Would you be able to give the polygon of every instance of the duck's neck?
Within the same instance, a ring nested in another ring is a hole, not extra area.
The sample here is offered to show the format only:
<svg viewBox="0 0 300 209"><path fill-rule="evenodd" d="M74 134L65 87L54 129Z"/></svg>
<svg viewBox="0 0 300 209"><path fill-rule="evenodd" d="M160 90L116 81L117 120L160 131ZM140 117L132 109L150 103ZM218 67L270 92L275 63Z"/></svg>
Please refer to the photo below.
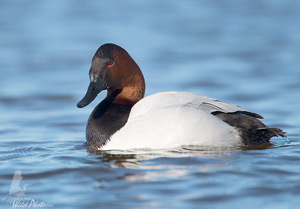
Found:
<svg viewBox="0 0 300 209"><path fill-rule="evenodd" d="M130 83L121 89L123 90L108 89L107 97L105 98L109 98L113 97L113 103L118 104L130 105L132 106L144 97L145 91L145 83L144 78L140 70L139 69L134 76L132 76L128 83ZM115 93L118 92L117 94Z"/></svg>

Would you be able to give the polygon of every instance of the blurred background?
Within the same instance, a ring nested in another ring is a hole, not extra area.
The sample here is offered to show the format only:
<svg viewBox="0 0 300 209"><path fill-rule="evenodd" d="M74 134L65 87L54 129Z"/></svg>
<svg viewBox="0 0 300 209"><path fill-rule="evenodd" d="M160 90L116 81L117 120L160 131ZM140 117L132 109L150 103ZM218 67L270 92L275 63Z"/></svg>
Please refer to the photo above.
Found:
<svg viewBox="0 0 300 209"><path fill-rule="evenodd" d="M126 49L138 64L143 72L146 80L146 95L164 91L187 91L215 98L227 102L234 103L265 116L265 124L281 128L288 132L289 138L299 143L300 63L300 5L299 1L273 0L257 0L245 1L235 0L221 1L217 0L163 1L130 0L102 1L93 0L85 1L72 0L60 1L44 1L30 0L26 1L0 0L0 131L2 160L8 163L1 166L3 195L8 192L10 179L16 168L21 169L27 176L59 170L69 163L52 153L60 153L64 156L75 157L74 153L82 158L88 157L81 145L85 142L85 126L88 116L97 103L106 95L103 91L94 102L84 109L77 109L76 104L85 94L89 81L88 72L91 60L98 47L105 43L114 43ZM50 200L55 206L68 206L66 200ZM44 198L47 194L47 188L35 187L37 191L41 191L45 196L36 194L36 198ZM78 159L73 161L72 167L84 162ZM74 190L80 194L81 183ZM70 194L65 190L60 195ZM47 162L47 168L41 162ZM67 185L72 182L62 182Z"/></svg>
<svg viewBox="0 0 300 209"><path fill-rule="evenodd" d="M21 108L29 110L34 106L34 110L48 108L58 105L54 109L61 110L62 100L68 100L69 109L75 108L75 104L85 93L88 83L88 72L91 59L98 47L105 43L115 43L126 49L141 67L147 82L147 94L163 91L188 91L236 103L257 112L267 111L272 107L286 116L290 110L298 107L299 93L300 28L297 23L299 19L299 4L284 0L266 1L247 1L232 0L224 2L207 0L186 2L160 1L91 1L87 2L77 1L5 1L1 2L0 25L0 77L1 109L12 108ZM89 112L95 103L85 110ZM289 119L275 116L281 120Z"/></svg>

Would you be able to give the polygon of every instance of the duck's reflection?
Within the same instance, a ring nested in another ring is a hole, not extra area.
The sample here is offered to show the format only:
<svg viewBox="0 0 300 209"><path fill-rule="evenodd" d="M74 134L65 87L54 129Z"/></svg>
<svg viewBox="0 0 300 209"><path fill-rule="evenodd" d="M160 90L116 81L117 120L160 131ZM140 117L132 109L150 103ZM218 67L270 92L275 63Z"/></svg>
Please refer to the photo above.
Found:
<svg viewBox="0 0 300 209"><path fill-rule="evenodd" d="M88 153L96 157L102 165L104 163L109 167L113 169L119 169L112 172L116 172L120 174L109 180L110 181L141 182L152 182L163 181L167 179L174 180L184 180L188 176L193 174L196 178L201 177L198 181L202 181L201 178L204 179L219 169L223 169L227 166L230 166L231 162L239 159L239 154L250 149L249 146L247 149L241 148L211 148L195 146L188 146L184 147L181 147L174 150L115 150L108 151L96 150L86 147ZM253 150L263 149L267 149L272 145L268 143L268 144L252 147Z"/></svg>
<svg viewBox="0 0 300 209"><path fill-rule="evenodd" d="M99 160L103 163L108 163L110 167L117 168L147 169L157 169L168 168L176 166L181 166L185 167L188 165L194 166L204 164L210 161L216 161L226 159L235 159L234 153L240 152L243 148L211 148L195 146L188 146L170 150L148 150L144 149L134 150L110 150L112 151L95 150L87 146L86 148L87 152L91 155L96 155Z"/></svg>

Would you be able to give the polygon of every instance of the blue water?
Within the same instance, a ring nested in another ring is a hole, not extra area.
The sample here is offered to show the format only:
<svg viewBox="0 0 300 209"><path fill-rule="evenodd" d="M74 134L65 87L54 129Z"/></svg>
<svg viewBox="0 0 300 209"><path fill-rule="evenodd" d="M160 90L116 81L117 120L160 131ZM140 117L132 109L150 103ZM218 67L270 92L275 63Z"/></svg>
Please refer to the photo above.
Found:
<svg viewBox="0 0 300 209"><path fill-rule="evenodd" d="M32 209L34 202L36 208L223 208L300 208L300 116L299 112L300 96L300 3L296 1L277 0L273 1L208 0L174 1L121 1L24 1L2 0L0 10L0 161L0 208L22 207ZM85 148L85 126L88 115L106 93L101 93L94 102L84 109L77 109L76 104L83 96L89 83L88 74L91 58L99 46L108 42L115 43L126 49L140 66L146 79L146 95L164 91L187 91L216 98L226 102L234 103L264 116L266 125L280 128L287 132L288 139L273 138L270 146L252 149L206 150L196 147L189 147L165 151L118 153L92 152ZM24 196L17 197L9 193L18 181Z"/></svg>

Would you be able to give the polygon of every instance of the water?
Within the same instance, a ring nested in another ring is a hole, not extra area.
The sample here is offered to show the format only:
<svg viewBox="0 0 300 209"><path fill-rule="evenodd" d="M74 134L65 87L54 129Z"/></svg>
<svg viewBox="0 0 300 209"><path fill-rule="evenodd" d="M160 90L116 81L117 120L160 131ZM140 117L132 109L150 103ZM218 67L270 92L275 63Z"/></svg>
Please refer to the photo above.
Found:
<svg viewBox="0 0 300 209"><path fill-rule="evenodd" d="M256 208L299 208L300 180L300 131L299 122L300 84L300 28L298 23L300 16L300 4L296 1L240 1L236 0L224 1L211 0L193 1L87 1L22 1L2 0L0 10L0 137L1 141L0 154L0 208L10 208L14 206L33 207L29 202L39 208L45 207L62 208ZM162 91L186 91L217 98L223 101L234 103L264 116L266 124L284 129L289 139L273 138L270 145L252 149L220 150L206 150L200 147L185 147L172 150L141 152L95 153L85 148L85 125L88 115L105 94L101 93L93 103L84 109L77 109L76 104L83 96L88 85L88 71L91 59L97 48L105 42L115 43L125 48L141 67L147 82L147 95ZM8 195L13 183L25 190L20 197Z"/></svg>

